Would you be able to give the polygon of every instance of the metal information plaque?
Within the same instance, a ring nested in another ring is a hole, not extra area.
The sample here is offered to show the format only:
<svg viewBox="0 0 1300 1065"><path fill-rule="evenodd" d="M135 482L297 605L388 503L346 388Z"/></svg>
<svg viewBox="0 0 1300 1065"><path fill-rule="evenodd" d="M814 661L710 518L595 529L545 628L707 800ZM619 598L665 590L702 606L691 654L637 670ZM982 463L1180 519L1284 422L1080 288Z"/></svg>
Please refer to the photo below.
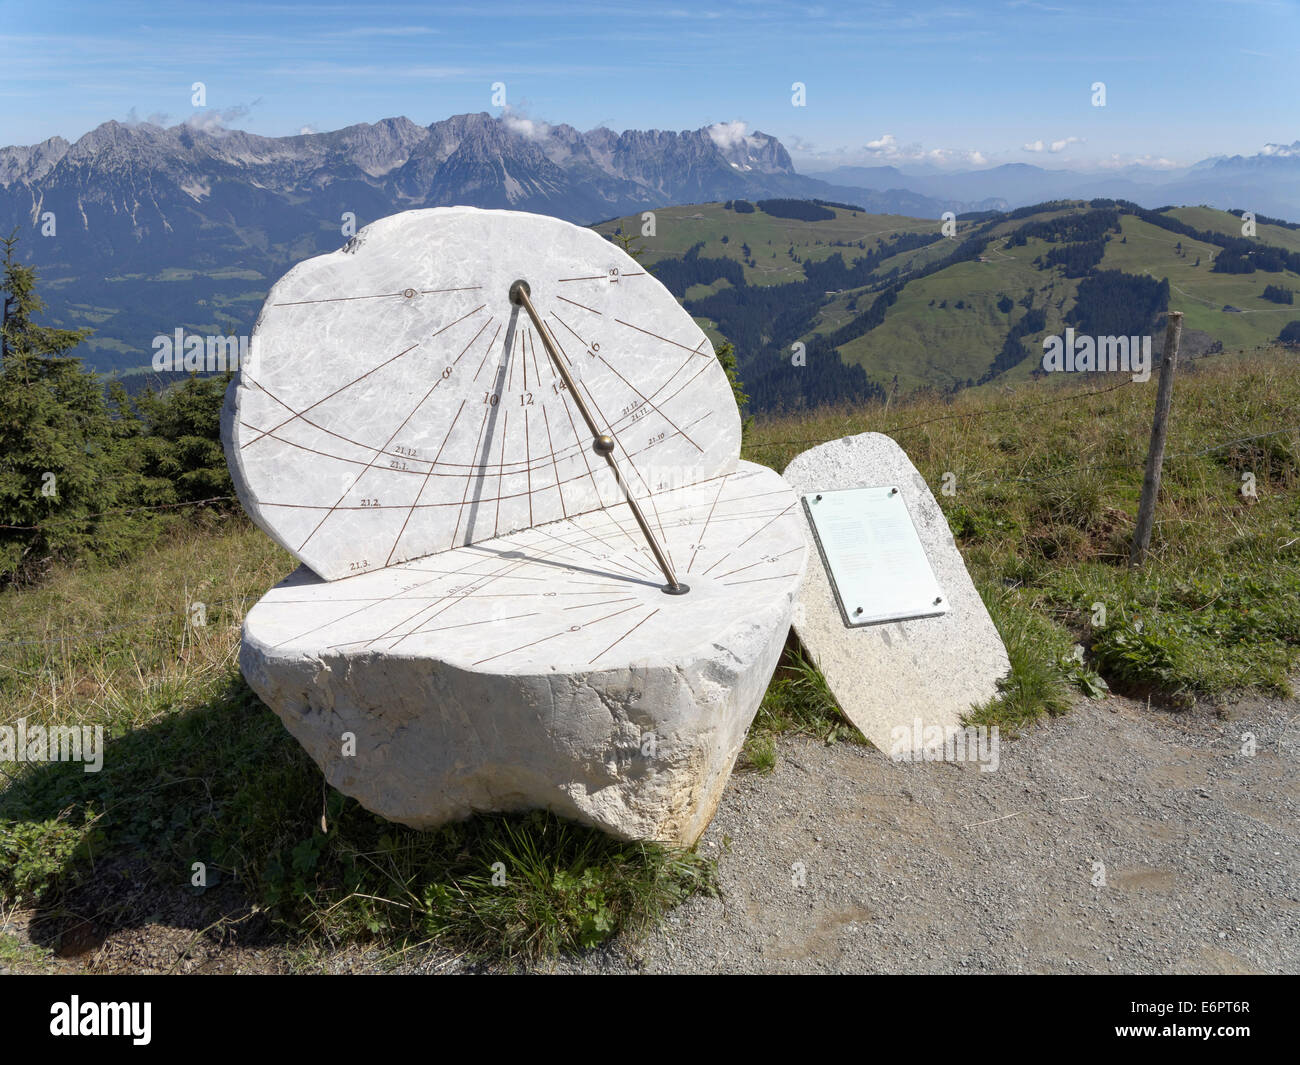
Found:
<svg viewBox="0 0 1300 1065"><path fill-rule="evenodd" d="M850 626L946 614L950 604L938 584L898 486L888 485L805 494L802 499L844 620Z"/></svg>

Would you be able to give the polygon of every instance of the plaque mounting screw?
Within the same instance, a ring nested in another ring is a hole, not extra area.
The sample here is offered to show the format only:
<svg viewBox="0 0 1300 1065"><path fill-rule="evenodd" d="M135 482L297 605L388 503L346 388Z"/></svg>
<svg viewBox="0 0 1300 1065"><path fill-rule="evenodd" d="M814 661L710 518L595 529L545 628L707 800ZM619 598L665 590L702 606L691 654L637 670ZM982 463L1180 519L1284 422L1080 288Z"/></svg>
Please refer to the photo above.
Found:
<svg viewBox="0 0 1300 1065"><path fill-rule="evenodd" d="M898 487L894 487L890 489L889 495L891 496L898 493Z"/></svg>
<svg viewBox="0 0 1300 1065"><path fill-rule="evenodd" d="M941 597L936 597L934 600L934 605L939 605L942 601L942 597L940 596Z"/></svg>
<svg viewBox="0 0 1300 1065"><path fill-rule="evenodd" d="M819 494L815 496L814 502L820 502L822 499L822 495Z"/></svg>
<svg viewBox="0 0 1300 1065"><path fill-rule="evenodd" d="M863 614L863 608L859 606L855 610L855 616Z"/></svg>

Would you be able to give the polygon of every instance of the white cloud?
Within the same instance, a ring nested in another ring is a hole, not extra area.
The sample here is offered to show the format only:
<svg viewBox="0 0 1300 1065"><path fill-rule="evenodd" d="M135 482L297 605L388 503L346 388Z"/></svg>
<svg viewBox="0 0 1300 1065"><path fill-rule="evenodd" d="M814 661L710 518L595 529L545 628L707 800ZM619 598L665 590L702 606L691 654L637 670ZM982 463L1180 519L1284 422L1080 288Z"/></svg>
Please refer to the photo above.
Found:
<svg viewBox="0 0 1300 1065"><path fill-rule="evenodd" d="M707 132L710 137L719 148L725 150L733 149L743 144L751 143L751 139L747 135L747 123L739 120L729 122L717 123L707 127Z"/></svg>
<svg viewBox="0 0 1300 1065"><path fill-rule="evenodd" d="M1175 169L1183 165L1175 160L1148 154L1136 156L1123 156L1118 153L1113 153L1108 157L1097 161L1097 168L1111 170L1134 166L1158 170Z"/></svg>
<svg viewBox="0 0 1300 1065"><path fill-rule="evenodd" d="M152 113L142 120L138 116L137 110L133 105L128 111L124 124L132 127L144 124L164 127L171 116L167 113L157 112Z"/></svg>
<svg viewBox="0 0 1300 1065"><path fill-rule="evenodd" d="M933 163L939 165L963 164L981 166L987 163L987 158L981 151L974 149L940 148L926 149L918 143L900 146L895 135L886 132L878 139L867 143L864 147L865 152L875 161L894 162L909 162L916 161Z"/></svg>
<svg viewBox="0 0 1300 1065"><path fill-rule="evenodd" d="M215 136L220 136L228 131L228 124L232 121L243 118L250 114L253 107L262 101L259 97L250 105L239 104L225 109L208 109L195 112L186 119L185 125L192 129Z"/></svg>
<svg viewBox="0 0 1300 1065"><path fill-rule="evenodd" d="M544 121L531 119L507 109L500 118L503 124L512 132L529 140L536 141L545 140L550 134L552 126Z"/></svg>
<svg viewBox="0 0 1300 1065"><path fill-rule="evenodd" d="M1300 139L1289 145L1270 143L1265 144L1260 154L1264 156L1270 156L1286 158L1295 157L1300 157Z"/></svg>
<svg viewBox="0 0 1300 1065"><path fill-rule="evenodd" d="M1070 145L1084 142L1083 138L1072 136L1045 143L1041 138L1025 144L1021 148L1027 152L1036 153L1049 152L1055 154L1061 152Z"/></svg>

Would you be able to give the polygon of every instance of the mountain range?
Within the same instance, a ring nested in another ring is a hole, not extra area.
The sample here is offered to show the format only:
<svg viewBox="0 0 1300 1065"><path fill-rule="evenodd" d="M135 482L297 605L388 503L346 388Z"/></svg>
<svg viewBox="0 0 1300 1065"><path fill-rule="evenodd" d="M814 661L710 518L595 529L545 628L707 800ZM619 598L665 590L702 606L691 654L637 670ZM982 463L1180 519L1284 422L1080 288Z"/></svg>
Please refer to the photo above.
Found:
<svg viewBox="0 0 1300 1065"><path fill-rule="evenodd" d="M577 129L506 114L461 114L423 127L401 116L324 133L271 137L196 124L105 123L73 142L55 136L37 145L0 148L0 231L21 230L20 257L38 266L52 323L68 328L91 327L96 335L77 351L94 368L120 375L148 365L152 338L182 328L195 333L248 333L268 287L296 261L340 247L355 226L410 208L457 204L534 211L586 224L678 204L788 197L850 203L870 213L937 220L943 211L980 212L1065 196L1118 195L1146 205L1171 202L1178 187L1204 193L1187 199L1299 216L1300 144L1271 156L1213 160L1185 172L1174 185L1148 184L1127 175L1108 180L1020 166L952 174L916 173L890 167L842 169L818 176L798 173L779 139L728 123L689 131Z"/></svg>

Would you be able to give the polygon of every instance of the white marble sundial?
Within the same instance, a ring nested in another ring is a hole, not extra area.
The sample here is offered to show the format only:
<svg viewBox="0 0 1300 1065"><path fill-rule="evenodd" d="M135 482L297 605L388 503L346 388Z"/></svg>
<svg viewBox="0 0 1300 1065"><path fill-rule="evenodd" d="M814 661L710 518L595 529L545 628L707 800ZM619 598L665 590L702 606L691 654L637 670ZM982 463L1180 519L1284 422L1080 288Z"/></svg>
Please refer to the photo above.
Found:
<svg viewBox="0 0 1300 1065"><path fill-rule="evenodd" d="M407 212L369 225L343 250L298 264L270 292L223 414L223 439L240 499L254 520L304 564L247 613L240 660L244 675L339 788L382 816L422 828L481 811L545 807L626 837L691 842L710 818L783 645L808 553L796 496L774 471L739 460L740 414L709 340L660 282L597 232L538 215L458 207Z"/></svg>
<svg viewBox="0 0 1300 1065"><path fill-rule="evenodd" d="M392 216L369 225L343 250L300 263L273 287L260 316L234 398L229 447L237 490L248 513L279 543L328 581L617 504L623 497L610 466L590 450L593 435L545 348L537 325L510 296L511 284L521 279L598 427L618 441L614 456L633 497L651 498L667 487L707 480L736 469L740 433L738 411L706 337L663 285L599 233L550 218L514 212L444 207Z"/></svg>

